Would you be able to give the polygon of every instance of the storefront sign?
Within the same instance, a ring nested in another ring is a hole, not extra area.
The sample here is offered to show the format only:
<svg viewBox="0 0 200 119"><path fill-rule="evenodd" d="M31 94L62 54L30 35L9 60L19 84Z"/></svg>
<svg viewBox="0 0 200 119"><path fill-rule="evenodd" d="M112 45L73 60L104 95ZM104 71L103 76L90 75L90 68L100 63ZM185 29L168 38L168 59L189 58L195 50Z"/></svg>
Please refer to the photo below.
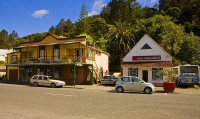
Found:
<svg viewBox="0 0 200 119"><path fill-rule="evenodd" d="M132 60L161 60L161 56L159 55L156 55L152 56L132 56Z"/></svg>

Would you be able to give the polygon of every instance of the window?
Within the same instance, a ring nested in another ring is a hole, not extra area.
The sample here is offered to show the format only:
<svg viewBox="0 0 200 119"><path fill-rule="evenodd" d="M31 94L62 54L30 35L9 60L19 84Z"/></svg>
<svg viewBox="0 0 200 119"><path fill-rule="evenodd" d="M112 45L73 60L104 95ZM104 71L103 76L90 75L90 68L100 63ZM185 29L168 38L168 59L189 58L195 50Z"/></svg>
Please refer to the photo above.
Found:
<svg viewBox="0 0 200 119"><path fill-rule="evenodd" d="M161 76L160 72L164 69L162 68L152 68L152 80L163 80L163 76Z"/></svg>
<svg viewBox="0 0 200 119"><path fill-rule="evenodd" d="M39 76L35 76L31 79L37 79L38 77Z"/></svg>
<svg viewBox="0 0 200 119"><path fill-rule="evenodd" d="M47 77L43 77L43 80L47 80L48 78Z"/></svg>
<svg viewBox="0 0 200 119"><path fill-rule="evenodd" d="M46 47L42 46L38 49L40 49L39 52L39 56L40 58L44 58L45 54L45 48Z"/></svg>
<svg viewBox="0 0 200 119"><path fill-rule="evenodd" d="M32 51L30 52L29 53L29 59L33 59L34 57L34 52Z"/></svg>
<svg viewBox="0 0 200 119"><path fill-rule="evenodd" d="M128 77L123 77L122 80L124 82L130 82L130 78Z"/></svg>
<svg viewBox="0 0 200 119"><path fill-rule="evenodd" d="M12 55L11 58L11 62L13 63L17 61L17 55Z"/></svg>
<svg viewBox="0 0 200 119"><path fill-rule="evenodd" d="M53 51L54 60L55 62L59 62L59 56L60 50L59 49L59 45L54 45L54 53Z"/></svg>
<svg viewBox="0 0 200 119"><path fill-rule="evenodd" d="M38 80L42 80L42 76L40 76L39 75Z"/></svg>
<svg viewBox="0 0 200 119"><path fill-rule="evenodd" d="M134 82L141 82L141 80L140 79L135 77L131 77L133 83Z"/></svg>
<svg viewBox="0 0 200 119"><path fill-rule="evenodd" d="M138 68L129 68L128 71L128 76L133 76L138 77Z"/></svg>
<svg viewBox="0 0 200 119"><path fill-rule="evenodd" d="M51 73L50 69L46 69L46 75L50 76L51 74Z"/></svg>
<svg viewBox="0 0 200 119"><path fill-rule="evenodd" d="M28 70L28 76L32 76L32 69L28 69L27 72Z"/></svg>

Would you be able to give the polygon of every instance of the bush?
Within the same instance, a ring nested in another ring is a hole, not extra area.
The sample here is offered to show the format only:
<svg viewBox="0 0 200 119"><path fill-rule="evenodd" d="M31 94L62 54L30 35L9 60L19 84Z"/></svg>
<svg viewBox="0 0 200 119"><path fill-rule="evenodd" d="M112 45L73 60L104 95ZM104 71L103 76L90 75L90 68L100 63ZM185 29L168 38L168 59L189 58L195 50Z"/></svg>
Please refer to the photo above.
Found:
<svg viewBox="0 0 200 119"><path fill-rule="evenodd" d="M195 90L196 89L199 89L200 87L199 85L194 85Z"/></svg>

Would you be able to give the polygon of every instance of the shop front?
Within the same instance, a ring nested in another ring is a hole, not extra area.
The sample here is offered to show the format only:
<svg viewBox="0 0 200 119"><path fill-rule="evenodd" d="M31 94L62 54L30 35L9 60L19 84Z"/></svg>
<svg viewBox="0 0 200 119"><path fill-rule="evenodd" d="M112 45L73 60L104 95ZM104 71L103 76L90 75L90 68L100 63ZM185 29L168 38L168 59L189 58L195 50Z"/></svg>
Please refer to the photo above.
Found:
<svg viewBox="0 0 200 119"><path fill-rule="evenodd" d="M163 49L152 39L147 35L144 35L140 40L129 52L124 58L123 60L123 64L121 66L123 70L123 76L136 76L144 80L144 81L152 83L156 85L162 85L165 80L166 77L161 75L161 71L164 70L172 70L173 65L172 64L172 57Z"/></svg>

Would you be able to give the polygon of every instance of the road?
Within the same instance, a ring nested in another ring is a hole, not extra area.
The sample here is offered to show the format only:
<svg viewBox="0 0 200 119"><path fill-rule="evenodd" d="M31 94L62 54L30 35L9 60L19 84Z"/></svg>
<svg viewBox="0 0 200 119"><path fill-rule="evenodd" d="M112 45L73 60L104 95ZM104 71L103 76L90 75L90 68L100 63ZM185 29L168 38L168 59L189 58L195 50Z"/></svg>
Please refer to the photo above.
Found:
<svg viewBox="0 0 200 119"><path fill-rule="evenodd" d="M124 93L118 93L99 90L84 89L62 88L36 87L25 85L0 84L0 118L3 119L188 119L186 118L195 119L200 119L200 94L168 94L162 93L146 94L130 92Z"/></svg>

